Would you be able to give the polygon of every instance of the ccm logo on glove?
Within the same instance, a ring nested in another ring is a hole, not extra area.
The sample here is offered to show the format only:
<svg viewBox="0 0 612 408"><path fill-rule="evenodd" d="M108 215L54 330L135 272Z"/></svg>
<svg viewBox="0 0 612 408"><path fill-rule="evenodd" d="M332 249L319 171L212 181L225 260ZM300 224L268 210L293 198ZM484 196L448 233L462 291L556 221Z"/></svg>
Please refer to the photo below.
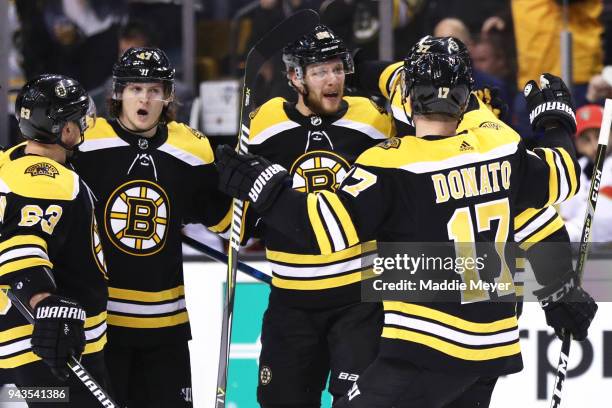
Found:
<svg viewBox="0 0 612 408"><path fill-rule="evenodd" d="M529 115L530 123L533 123L534 119L542 113L548 111L564 111L574 119L574 121L576 120L574 112L572 108L566 104L561 102L547 102L536 107Z"/></svg>
<svg viewBox="0 0 612 408"><path fill-rule="evenodd" d="M55 318L72 319L84 321L86 320L86 312L79 307L57 306L42 306L36 309L36 319Z"/></svg>
<svg viewBox="0 0 612 408"><path fill-rule="evenodd" d="M282 171L286 171L283 167L277 164L274 164L269 166L258 176L249 192L249 196L252 202L256 202L263 188L272 177L273 175L277 174Z"/></svg>

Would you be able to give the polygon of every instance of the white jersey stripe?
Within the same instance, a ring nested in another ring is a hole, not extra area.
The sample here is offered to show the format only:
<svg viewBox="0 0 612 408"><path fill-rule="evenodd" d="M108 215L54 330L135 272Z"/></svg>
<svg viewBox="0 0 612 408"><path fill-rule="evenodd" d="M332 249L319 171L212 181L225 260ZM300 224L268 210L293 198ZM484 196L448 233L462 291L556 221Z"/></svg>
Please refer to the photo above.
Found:
<svg viewBox="0 0 612 408"><path fill-rule="evenodd" d="M171 155L188 164L192 166L195 166L209 164L198 157L194 155L189 152L172 145L166 143L161 146L157 149Z"/></svg>
<svg viewBox="0 0 612 408"><path fill-rule="evenodd" d="M0 265L10 261L17 258L26 257L35 257L42 258L49 261L48 255L45 251L38 247L23 247L4 252L0 257Z"/></svg>
<svg viewBox="0 0 612 408"><path fill-rule="evenodd" d="M287 130L295 128L301 126L297 123L292 121L284 121L272 126L267 128L261 132L251 139L248 143L251 145L256 145L264 143L268 139L273 136Z"/></svg>
<svg viewBox="0 0 612 408"><path fill-rule="evenodd" d="M317 199L319 207L323 216L323 220L327 228L326 228L331 236L334 247L334 251L337 251L345 249L347 245L342 234L340 226L335 219L330 210L324 199L320 196L318 196Z"/></svg>
<svg viewBox="0 0 612 408"><path fill-rule="evenodd" d="M269 261L272 270L274 274L280 277L289 279L294 278L322 278L357 270L372 266L376 254L371 254L364 257L329 265L319 266L312 266L302 267L285 265Z"/></svg>
<svg viewBox="0 0 612 408"><path fill-rule="evenodd" d="M393 313L385 313L385 324L388 324L433 334L455 342L470 346L496 345L497 344L511 342L519 340L519 332L518 328L502 333L486 335L476 335L465 333L431 322L413 318Z"/></svg>
<svg viewBox="0 0 612 408"><path fill-rule="evenodd" d="M556 216L556 210L552 207L548 207L544 212L537 217L529 221L519 232L515 233L515 242L520 243L523 241L541 227L549 222Z"/></svg>
<svg viewBox="0 0 612 408"><path fill-rule="evenodd" d="M154 305L148 305L134 304L117 301L109 300L107 306L108 312L116 312L133 314L138 315L152 315L176 312L180 311L186 308L185 299L180 299L173 302Z"/></svg>
<svg viewBox="0 0 612 408"><path fill-rule="evenodd" d="M79 146L79 150L85 152L104 149L112 148L116 147L129 146L129 144L123 140L117 137L109 137L111 138L106 138L90 140L86 140Z"/></svg>
<svg viewBox="0 0 612 408"><path fill-rule="evenodd" d="M333 125L347 128L355 130L365 134L373 139L387 139L388 135L384 134L374 127L370 125L363 123L346 119L340 119L332 123Z"/></svg>

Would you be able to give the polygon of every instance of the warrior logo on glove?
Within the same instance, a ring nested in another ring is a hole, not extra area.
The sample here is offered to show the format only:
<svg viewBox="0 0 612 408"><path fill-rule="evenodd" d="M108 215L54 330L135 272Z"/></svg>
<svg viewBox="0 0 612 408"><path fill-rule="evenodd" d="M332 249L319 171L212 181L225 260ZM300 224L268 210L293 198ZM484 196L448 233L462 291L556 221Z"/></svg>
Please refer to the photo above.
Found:
<svg viewBox="0 0 612 408"><path fill-rule="evenodd" d="M545 73L540 78L540 87L533 81L529 81L525 86L524 91L531 125L534 130L543 130L546 126L555 125L563 125L572 135L576 130L576 121L574 104L569 90L561 78Z"/></svg>
<svg viewBox="0 0 612 408"><path fill-rule="evenodd" d="M269 166L258 176L249 192L249 196L252 202L256 202L259 197L259 195L268 182L274 175L286 170L281 166L277 164L274 164Z"/></svg>

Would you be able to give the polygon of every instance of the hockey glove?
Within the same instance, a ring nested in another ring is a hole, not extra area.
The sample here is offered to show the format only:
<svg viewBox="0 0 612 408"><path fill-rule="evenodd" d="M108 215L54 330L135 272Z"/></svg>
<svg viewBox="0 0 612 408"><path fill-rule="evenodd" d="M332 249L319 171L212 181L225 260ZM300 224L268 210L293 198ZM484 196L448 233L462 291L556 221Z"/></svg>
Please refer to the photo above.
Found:
<svg viewBox="0 0 612 408"><path fill-rule="evenodd" d="M556 282L534 292L538 299L545 313L547 324L553 328L557 336L562 340L566 332L570 333L575 340L581 341L587 338L588 329L596 313L598 306L589 294L580 287L576 285L576 277L575 272L571 271Z"/></svg>
<svg viewBox="0 0 612 408"><path fill-rule="evenodd" d="M524 89L524 95L526 99L530 122L533 130L542 130L547 126L557 123L562 125L573 135L576 129L575 107L569 90L561 78L545 73L540 78L540 87L532 80L527 83Z"/></svg>
<svg viewBox="0 0 612 408"><path fill-rule="evenodd" d="M216 148L216 165L219 172L219 189L225 193L241 200L250 201L252 206L260 213L264 213L274 202L284 185L284 181L288 176L287 171L280 165L271 163L263 157L249 154L242 155L227 145L223 145Z"/></svg>
<svg viewBox="0 0 612 408"><path fill-rule="evenodd" d="M34 311L34 327L31 341L32 345L32 351L38 356L50 367L53 374L61 380L65 381L68 377L70 371L67 365L71 355L78 359L84 351L85 343L84 323L86 318L86 314L82 307L74 300L56 295L50 295L39 302Z"/></svg>
<svg viewBox="0 0 612 408"><path fill-rule="evenodd" d="M507 115L509 108L506 102L501 98L499 94L500 92L498 88L494 87L485 87L475 90L476 95L494 114L497 118L501 120Z"/></svg>

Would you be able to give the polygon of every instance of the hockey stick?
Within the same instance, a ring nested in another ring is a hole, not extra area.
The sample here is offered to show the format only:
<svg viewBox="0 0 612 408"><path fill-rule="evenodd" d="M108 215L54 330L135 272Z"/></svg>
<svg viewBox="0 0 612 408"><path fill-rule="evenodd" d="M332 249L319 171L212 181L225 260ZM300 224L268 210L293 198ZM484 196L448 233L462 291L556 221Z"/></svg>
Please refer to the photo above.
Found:
<svg viewBox="0 0 612 408"><path fill-rule="evenodd" d="M256 43L247 55L241 100L239 141L238 145L240 153L248 153L248 139L250 124L250 114L253 109L253 91L258 71L264 63L276 54L286 44L297 40L305 34L313 30L319 22L319 17L317 13L311 10L303 10L289 17L275 27ZM234 300L237 260L242 230L242 217L244 213L244 203L240 200L234 199L230 239L230 246L228 252L226 295L222 321L222 328L217 383L216 404L217 408L225 407L228 368Z"/></svg>
<svg viewBox="0 0 612 408"><path fill-rule="evenodd" d="M115 403L109 395L98 383L94 378L73 355L71 357L67 364L76 377L91 393L100 403L100 406L107 408L112 408L119 407L119 405ZM34 316L29 306L25 305L8 289L4 287L1 289L24 317L30 324L34 324Z"/></svg>
<svg viewBox="0 0 612 408"><path fill-rule="evenodd" d="M590 187L587 202L587 207L582 231L578 258L576 266L577 284L581 283L587 257L590 249L592 224L597 202L599 189L601 181L602 171L612 124L612 99L606 99L598 141L598 145ZM561 404L562 389L566 376L572 337L571 334L566 334L563 340L557 368L556 378L550 408L559 408Z"/></svg>
<svg viewBox="0 0 612 408"><path fill-rule="evenodd" d="M183 235L183 242L193 248L199 251L210 258L221 263L226 264L228 261L228 256L219 251L216 250L188 236ZM269 284L271 283L271 277L268 275L240 261L237 261L237 269L242 272L262 282Z"/></svg>

